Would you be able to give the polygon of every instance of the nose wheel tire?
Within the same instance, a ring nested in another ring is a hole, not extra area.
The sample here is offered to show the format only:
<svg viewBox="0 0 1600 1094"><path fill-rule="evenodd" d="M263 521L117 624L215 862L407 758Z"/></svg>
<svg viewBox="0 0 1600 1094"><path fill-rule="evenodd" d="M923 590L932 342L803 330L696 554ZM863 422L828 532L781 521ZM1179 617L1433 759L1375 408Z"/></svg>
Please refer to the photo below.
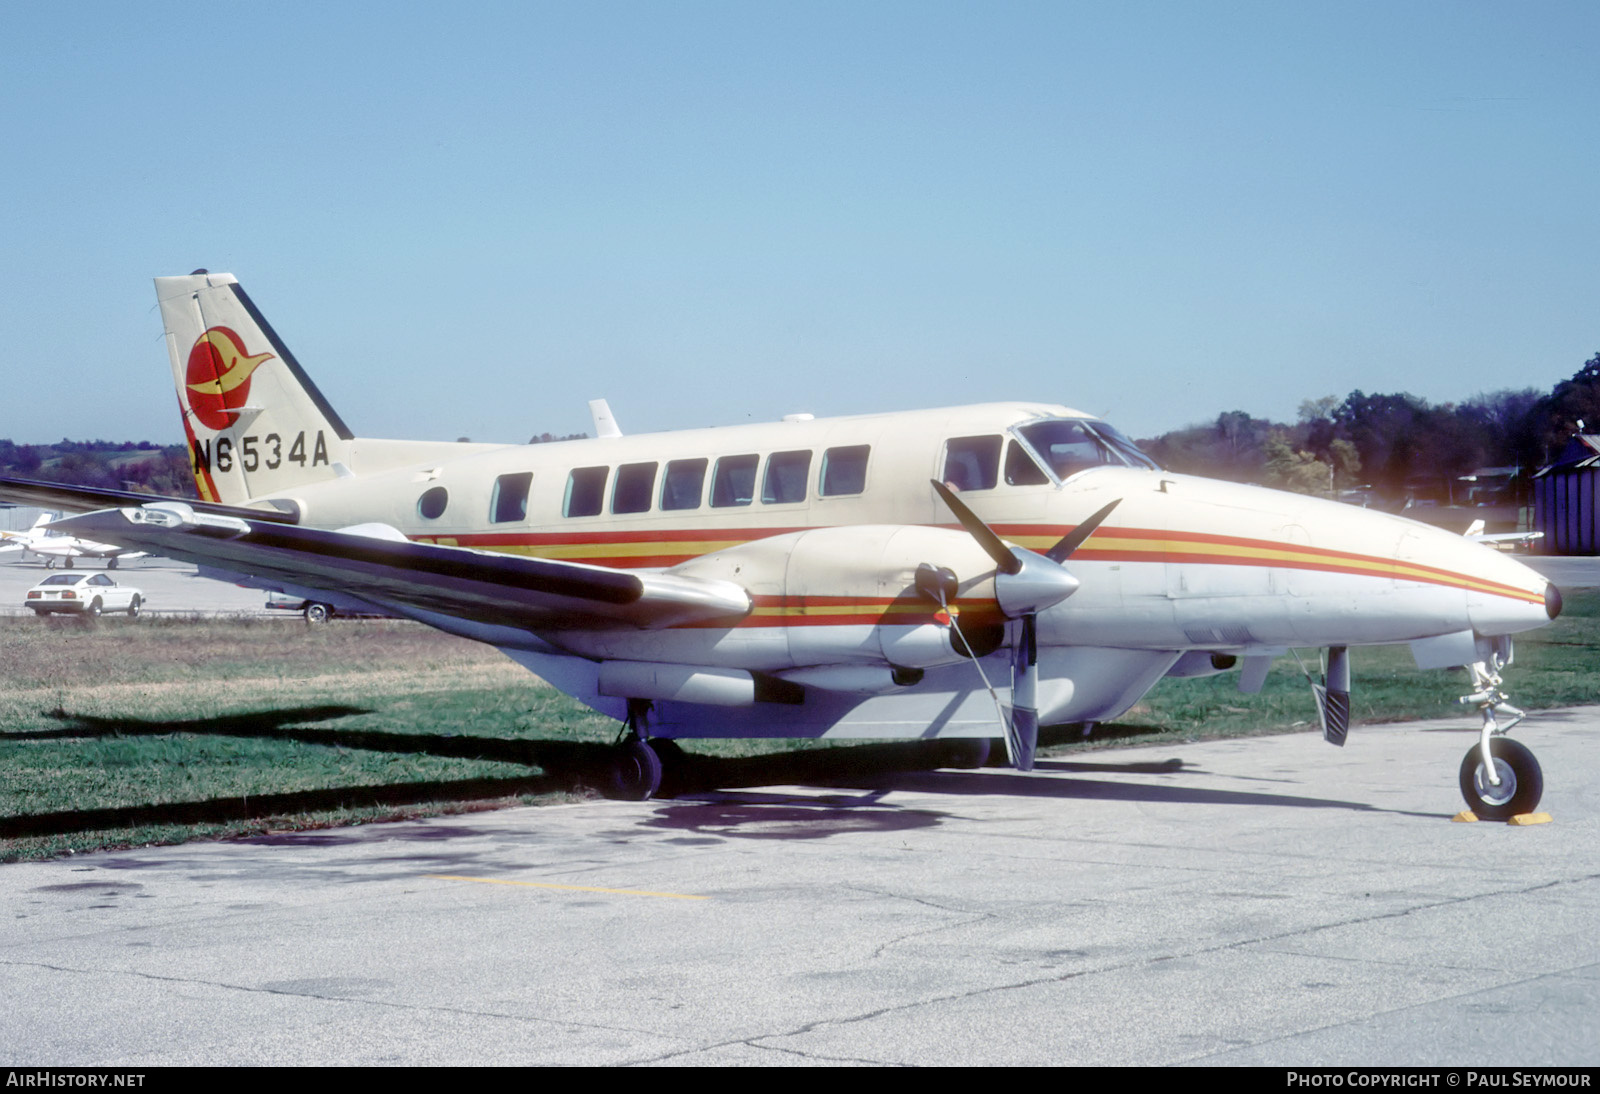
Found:
<svg viewBox="0 0 1600 1094"><path fill-rule="evenodd" d="M1479 746L1475 745L1464 756L1460 771L1460 787L1469 809L1482 820L1505 820L1517 815L1533 812L1538 806L1543 790L1542 770L1532 752L1519 742L1505 737L1496 737L1491 740L1490 747L1499 784L1491 783Z"/></svg>

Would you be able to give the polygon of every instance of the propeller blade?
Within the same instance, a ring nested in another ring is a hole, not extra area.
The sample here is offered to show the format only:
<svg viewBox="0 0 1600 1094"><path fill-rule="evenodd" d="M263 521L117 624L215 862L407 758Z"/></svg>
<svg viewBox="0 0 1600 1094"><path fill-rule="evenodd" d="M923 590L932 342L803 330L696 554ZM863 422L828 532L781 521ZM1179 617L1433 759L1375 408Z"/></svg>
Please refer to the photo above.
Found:
<svg viewBox="0 0 1600 1094"><path fill-rule="evenodd" d="M1006 741L1009 759L1017 770L1026 772L1033 769L1038 737L1037 689L1038 671L1036 617L1032 614L1022 617L1020 634L1014 651L1011 719L1007 728Z"/></svg>
<svg viewBox="0 0 1600 1094"><path fill-rule="evenodd" d="M1004 573L1013 574L1021 570L1021 563L999 537L948 488L936 480L930 480L931 485L962 525L996 564L997 569Z"/></svg>
<svg viewBox="0 0 1600 1094"><path fill-rule="evenodd" d="M1097 529L1100 525L1120 503L1122 499L1118 498L1105 505L1080 524L1046 553L1046 557L1059 564L1065 562Z"/></svg>
<svg viewBox="0 0 1600 1094"><path fill-rule="evenodd" d="M1021 621L1014 651L1010 718L1003 718L1008 759L1018 771L1033 770L1039 727L1037 691L1038 677L1037 613L1065 599L1078 589L1078 581L1061 565L1089 538L1120 503L1121 498L1109 502L1076 527L1044 555L1008 546L947 487L937 480L930 480L933 489L996 565L995 593L1003 613ZM938 586L932 566L925 578L919 569L918 587L931 596Z"/></svg>

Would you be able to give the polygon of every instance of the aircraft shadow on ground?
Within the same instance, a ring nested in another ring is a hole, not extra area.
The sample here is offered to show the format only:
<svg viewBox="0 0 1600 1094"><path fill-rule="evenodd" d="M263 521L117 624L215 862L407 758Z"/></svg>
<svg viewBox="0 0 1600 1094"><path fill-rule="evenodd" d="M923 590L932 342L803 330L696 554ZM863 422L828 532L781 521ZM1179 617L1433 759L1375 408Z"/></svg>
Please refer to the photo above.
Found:
<svg viewBox="0 0 1600 1094"><path fill-rule="evenodd" d="M578 791L607 784L613 754L610 744L343 729L317 724L369 711L359 707L329 705L175 722L60 714L61 728L6 735L13 740L188 734L269 739L373 751L501 761L538 769L526 776L381 784L0 817L0 839L159 824L220 823L347 808L400 807L431 802L494 801L516 796ZM851 795L836 801L764 800L720 791L804 784L880 791L892 787L953 794L1230 804L1268 804L1318 808L1367 809L1368 805L1294 795L1082 779L1032 779L1002 769L932 772L952 761L950 742L912 741L781 751L746 757L713 757L666 747L661 798L702 797L662 811L651 824L762 838L812 838L865 827L917 827L936 822L934 814L893 810ZM1181 760L1104 763L1045 759L1038 768L1076 773L1145 774L1181 771ZM1049 727L1041 732L1041 746L1080 738L1077 727ZM1150 732L1139 727L1103 727L1125 740Z"/></svg>

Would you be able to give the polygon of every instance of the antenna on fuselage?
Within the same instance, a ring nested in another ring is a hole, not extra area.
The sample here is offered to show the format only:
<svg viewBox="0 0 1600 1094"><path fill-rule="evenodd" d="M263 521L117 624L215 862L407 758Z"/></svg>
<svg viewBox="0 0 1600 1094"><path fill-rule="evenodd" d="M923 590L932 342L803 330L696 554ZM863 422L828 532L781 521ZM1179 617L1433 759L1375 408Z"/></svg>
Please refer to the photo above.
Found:
<svg viewBox="0 0 1600 1094"><path fill-rule="evenodd" d="M607 400L602 398L592 400L588 403L592 418L596 438L613 438L624 436L609 407Z"/></svg>

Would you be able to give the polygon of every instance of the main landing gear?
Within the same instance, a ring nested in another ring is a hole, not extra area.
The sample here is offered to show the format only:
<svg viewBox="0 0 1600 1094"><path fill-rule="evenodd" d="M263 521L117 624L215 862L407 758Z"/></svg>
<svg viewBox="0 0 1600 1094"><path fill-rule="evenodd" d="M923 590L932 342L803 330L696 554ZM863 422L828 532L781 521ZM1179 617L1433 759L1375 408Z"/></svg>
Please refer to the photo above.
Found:
<svg viewBox="0 0 1600 1094"><path fill-rule="evenodd" d="M607 789L609 797L620 800L633 801L650 800L660 788L663 774L662 759L648 742L631 733L613 749Z"/></svg>
<svg viewBox="0 0 1600 1094"><path fill-rule="evenodd" d="M645 739L641 732L646 722L650 704L647 700L631 699L624 734L613 748L609 768L606 773L606 795L616 800L647 801L660 790L663 777L663 755L670 759L681 756L681 750L669 738L653 742Z"/></svg>
<svg viewBox="0 0 1600 1094"><path fill-rule="evenodd" d="M1469 810L1481 820L1502 820L1533 812L1538 806L1543 790L1542 770L1533 754L1526 746L1503 735L1525 718L1524 712L1510 704L1501 688L1502 680L1498 673L1503 664L1496 658L1491 662L1478 662L1468 666L1475 691L1459 701L1472 704L1480 710L1483 720L1480 742L1465 753L1460 770L1460 786ZM1511 721L1502 727L1497 723L1496 713L1511 716Z"/></svg>

